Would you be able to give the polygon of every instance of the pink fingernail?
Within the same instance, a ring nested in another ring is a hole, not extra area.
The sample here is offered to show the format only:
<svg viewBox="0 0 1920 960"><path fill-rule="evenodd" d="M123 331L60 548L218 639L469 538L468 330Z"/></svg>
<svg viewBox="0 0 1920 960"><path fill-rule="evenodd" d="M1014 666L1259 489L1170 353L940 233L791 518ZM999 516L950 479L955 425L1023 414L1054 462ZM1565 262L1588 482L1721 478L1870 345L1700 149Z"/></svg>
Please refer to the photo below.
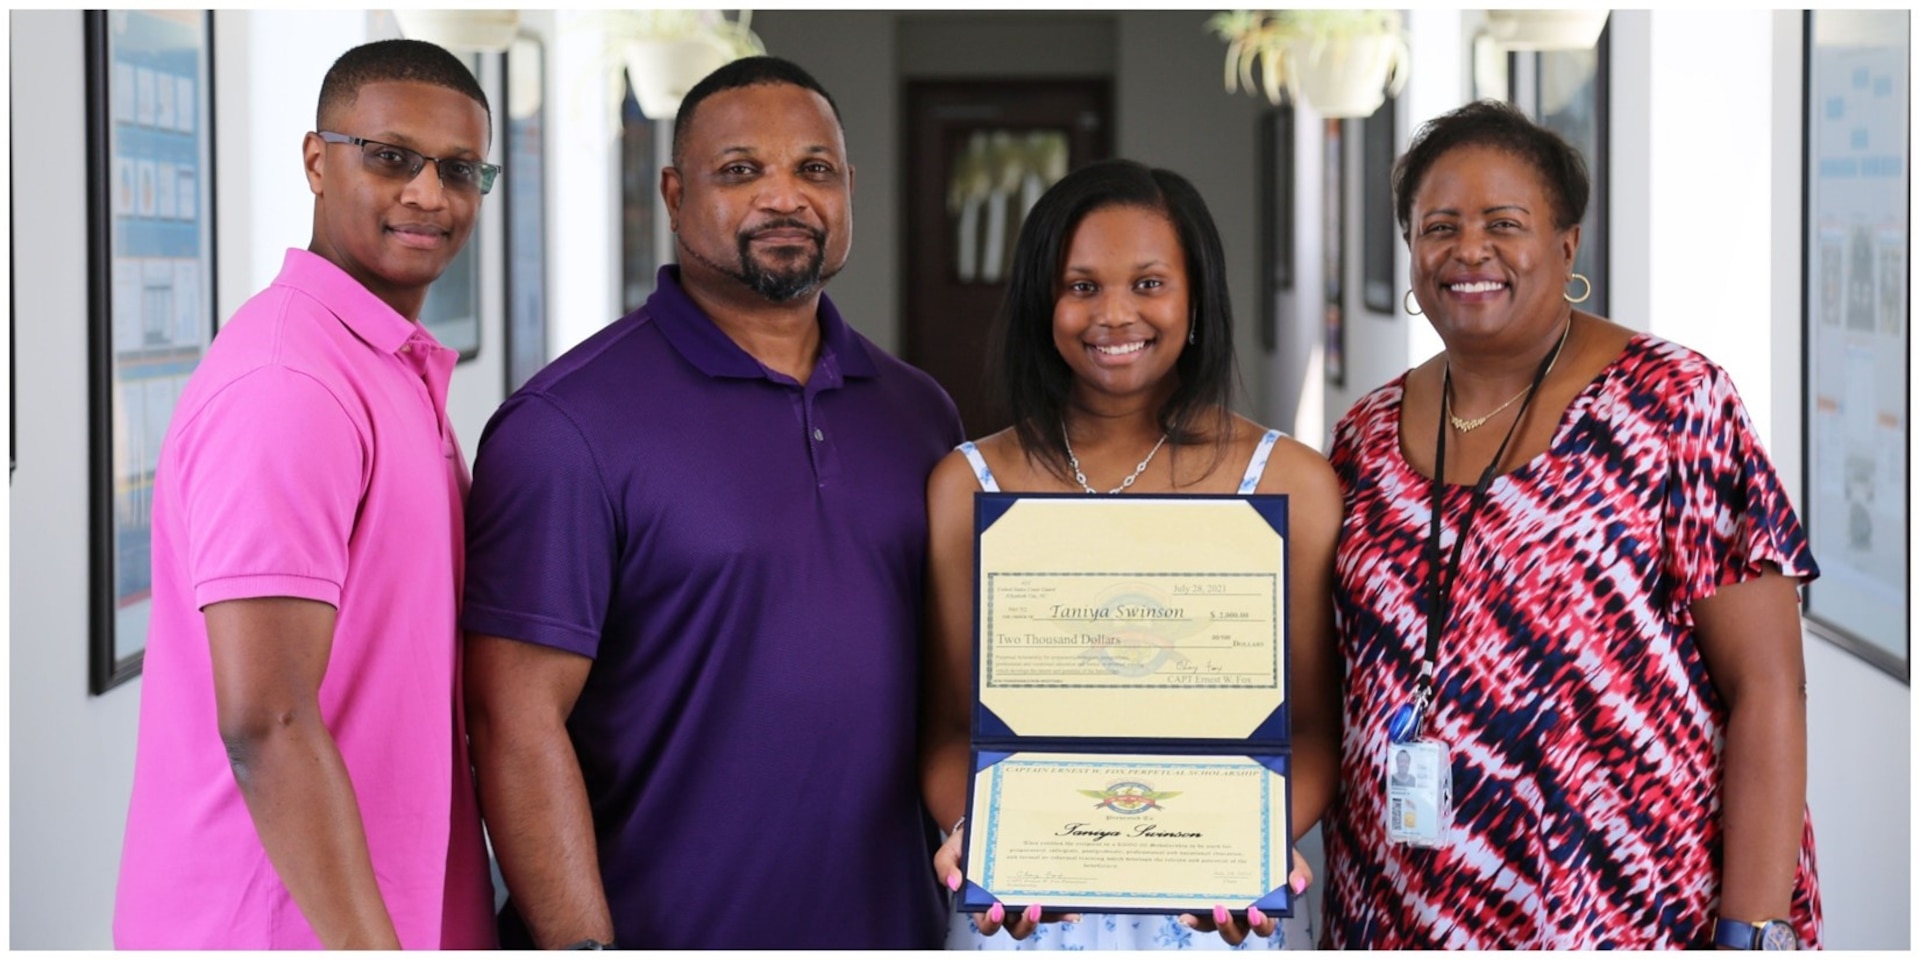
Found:
<svg viewBox="0 0 1920 960"><path fill-rule="evenodd" d="M1291 887L1296 894L1304 893L1308 884L1306 878L1296 876L1291 883Z"/></svg>
<svg viewBox="0 0 1920 960"><path fill-rule="evenodd" d="M1041 906L1036 903L1028 906L1023 913L1023 917L1030 922L1038 922L1041 915Z"/></svg>
<svg viewBox="0 0 1920 960"><path fill-rule="evenodd" d="M1256 907L1250 907L1247 915L1250 926L1258 926L1264 924L1267 919L1263 912Z"/></svg>
<svg viewBox="0 0 1920 960"><path fill-rule="evenodd" d="M1003 906L997 902L991 906L987 912L987 916L990 921L996 924L1004 922L1005 916L1005 912Z"/></svg>
<svg viewBox="0 0 1920 960"><path fill-rule="evenodd" d="M961 888L962 878L958 871L954 871L949 873L946 879L946 884L950 890L957 892Z"/></svg>
<svg viewBox="0 0 1920 960"><path fill-rule="evenodd" d="M1227 924L1229 920L1229 911L1222 905L1215 905L1213 909L1213 917L1216 924L1223 926Z"/></svg>

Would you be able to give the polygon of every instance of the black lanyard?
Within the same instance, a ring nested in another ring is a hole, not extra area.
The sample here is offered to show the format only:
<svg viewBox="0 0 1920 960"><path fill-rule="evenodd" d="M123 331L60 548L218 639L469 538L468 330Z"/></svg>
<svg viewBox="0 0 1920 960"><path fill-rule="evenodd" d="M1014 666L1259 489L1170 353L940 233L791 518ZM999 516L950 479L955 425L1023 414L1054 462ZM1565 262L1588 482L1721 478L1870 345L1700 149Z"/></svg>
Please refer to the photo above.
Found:
<svg viewBox="0 0 1920 960"><path fill-rule="evenodd" d="M1557 347L1541 361L1518 412L1494 456L1474 486L1445 570L1441 568L1441 519L1445 482L1445 462L1447 427L1447 397L1450 392L1450 368L1443 373L1442 399L1437 431L1434 475L1430 487L1430 523L1426 546L1428 611L1426 649L1416 686L1413 719L1417 729L1425 709L1432 699L1441 639L1451 614L1451 591L1472 525L1487 497L1490 485L1519 424L1524 419L1534 397L1559 352Z"/></svg>

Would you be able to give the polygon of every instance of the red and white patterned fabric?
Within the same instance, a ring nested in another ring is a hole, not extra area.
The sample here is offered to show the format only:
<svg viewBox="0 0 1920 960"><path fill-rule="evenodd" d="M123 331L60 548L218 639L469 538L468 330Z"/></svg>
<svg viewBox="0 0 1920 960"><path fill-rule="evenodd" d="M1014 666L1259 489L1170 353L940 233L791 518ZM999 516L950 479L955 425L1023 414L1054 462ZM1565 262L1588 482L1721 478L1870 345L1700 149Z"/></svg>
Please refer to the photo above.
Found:
<svg viewBox="0 0 1920 960"><path fill-rule="evenodd" d="M1455 813L1449 845L1433 850L1388 845L1384 835L1382 752L1389 714L1409 698L1424 650L1430 481L1406 463L1399 440L1404 375L1360 400L1336 428L1332 461L1345 491L1346 515L1337 560L1336 612L1346 674L1341 792L1325 819L1328 872L1322 947L1512 949L1709 947L1720 894L1722 748L1726 716L1696 644L1688 605L1771 564L1806 581L1818 575L1802 530L1726 373L1699 354L1657 337L1640 335L1568 406L1547 452L1494 481L1463 553L1426 733L1452 745ZM1806 947L1819 946L1821 926L1810 817L1806 819L1790 917ZM1449 552L1472 489L1451 484L1444 493L1443 550Z"/></svg>

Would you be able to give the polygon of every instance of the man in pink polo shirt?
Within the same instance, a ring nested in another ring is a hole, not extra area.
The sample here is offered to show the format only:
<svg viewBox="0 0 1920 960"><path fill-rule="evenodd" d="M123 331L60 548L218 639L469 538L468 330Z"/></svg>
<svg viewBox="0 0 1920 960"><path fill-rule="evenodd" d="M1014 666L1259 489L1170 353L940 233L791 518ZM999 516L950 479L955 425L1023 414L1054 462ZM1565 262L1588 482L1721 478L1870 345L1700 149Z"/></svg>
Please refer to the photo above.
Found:
<svg viewBox="0 0 1920 960"><path fill-rule="evenodd" d="M303 163L315 203L311 247L288 251L279 277L226 323L181 397L162 448L153 502L153 613L145 663L136 769L115 907L114 938L120 948L487 948L494 944L491 889L465 744L455 626L463 553L463 501L469 477L444 409L455 356L415 322L430 286L465 242L498 169L487 163L491 111L469 68L440 47L389 39L354 48L332 65L320 90L317 131L305 135Z"/></svg>

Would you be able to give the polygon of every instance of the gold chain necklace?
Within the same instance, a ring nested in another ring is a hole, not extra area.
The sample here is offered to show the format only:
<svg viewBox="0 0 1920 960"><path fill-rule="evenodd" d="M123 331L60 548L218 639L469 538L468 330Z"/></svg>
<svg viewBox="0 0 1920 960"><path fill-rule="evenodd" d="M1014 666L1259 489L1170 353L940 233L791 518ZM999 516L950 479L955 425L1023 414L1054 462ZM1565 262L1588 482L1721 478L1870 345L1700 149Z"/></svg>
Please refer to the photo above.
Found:
<svg viewBox="0 0 1920 960"><path fill-rule="evenodd" d="M1119 486L1108 491L1109 494L1118 494L1133 485L1137 479L1145 470L1169 436L1164 432L1163 435L1131 474L1127 476ZM1076 480L1087 494L1098 494L1097 490L1090 486L1072 449L1064 421L1062 431L1072 469Z"/></svg>
<svg viewBox="0 0 1920 960"><path fill-rule="evenodd" d="M1531 388L1522 390L1487 414L1473 419L1462 419L1451 412L1450 394L1443 393L1443 407L1452 426L1462 434L1470 432L1482 426L1526 395ZM1550 374L1570 333L1573 320L1570 316L1568 322L1549 362L1546 371L1542 376L1542 382ZM1450 358L1449 360L1446 380L1450 383Z"/></svg>

